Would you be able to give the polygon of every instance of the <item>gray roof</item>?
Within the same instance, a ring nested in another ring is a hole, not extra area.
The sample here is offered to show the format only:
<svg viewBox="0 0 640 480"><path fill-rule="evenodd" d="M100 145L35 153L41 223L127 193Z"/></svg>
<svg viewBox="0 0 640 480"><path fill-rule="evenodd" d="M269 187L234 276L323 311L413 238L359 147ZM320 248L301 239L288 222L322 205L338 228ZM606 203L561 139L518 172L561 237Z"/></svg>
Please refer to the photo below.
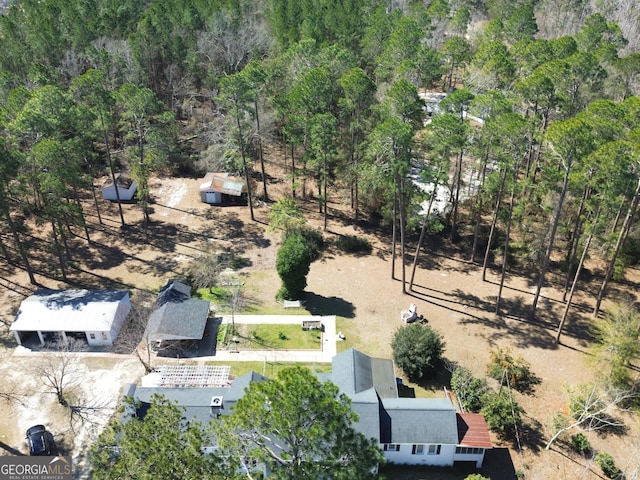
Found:
<svg viewBox="0 0 640 480"><path fill-rule="evenodd" d="M353 427L367 438L372 438L379 439L382 431L381 426L381 410L380 401L376 393L374 387L357 395L356 398L352 398L352 410L357 414L358 418L357 422L354 422Z"/></svg>
<svg viewBox="0 0 640 480"><path fill-rule="evenodd" d="M452 403L447 399L432 399L398 398L397 384L392 360L375 358L350 348L333 358L331 374L320 375L321 380L332 380L352 401L352 408L360 418L353 426L366 436L378 439L380 443L458 444L458 435L456 413Z"/></svg>
<svg viewBox="0 0 640 480"><path fill-rule="evenodd" d="M160 290L154 310L150 316L147 333L149 340L153 341L170 340L198 340L202 339L206 325L210 306L209 302L197 299L192 299L190 295L191 287L177 280L171 280Z"/></svg>
<svg viewBox="0 0 640 480"><path fill-rule="evenodd" d="M330 379L348 396L352 397L373 387L380 398L394 398L398 397L396 379L393 367L393 362L389 359L372 358L365 354L354 349L349 349L335 356L332 361L332 371Z"/></svg>
<svg viewBox="0 0 640 480"><path fill-rule="evenodd" d="M415 443L444 444L458 444L458 434L456 412L451 402L446 399L437 399L397 398L395 399L382 399L382 405L387 416L383 421L383 431L381 437L381 443L401 443L410 444Z"/></svg>
<svg viewBox="0 0 640 480"><path fill-rule="evenodd" d="M244 394L249 384L253 382L268 380L264 377L254 372L250 372L235 379L229 387L201 388L187 388L137 387L132 391L130 386L125 395L137 397L141 403L139 414L143 415L149 405L154 394L161 395L185 409L185 418L189 420L194 419L206 425L215 417L211 413L211 401L213 397L222 397L222 407L218 412L223 415L231 413L231 409Z"/></svg>

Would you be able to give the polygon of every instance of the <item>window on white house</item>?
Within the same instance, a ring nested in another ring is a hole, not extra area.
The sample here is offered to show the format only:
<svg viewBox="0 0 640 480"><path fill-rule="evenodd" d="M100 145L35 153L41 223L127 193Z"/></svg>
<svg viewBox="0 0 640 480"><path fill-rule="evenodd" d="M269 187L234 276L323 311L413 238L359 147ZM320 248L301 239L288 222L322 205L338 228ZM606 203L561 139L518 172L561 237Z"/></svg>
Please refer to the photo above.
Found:
<svg viewBox="0 0 640 480"><path fill-rule="evenodd" d="M441 445L429 445L428 450L428 455L440 455L441 449Z"/></svg>
<svg viewBox="0 0 640 480"><path fill-rule="evenodd" d="M398 444L384 444L384 451L400 451L400 445Z"/></svg>
<svg viewBox="0 0 640 480"><path fill-rule="evenodd" d="M90 338L93 340L97 339L96 338L95 333L90 333Z"/></svg>
<svg viewBox="0 0 640 480"><path fill-rule="evenodd" d="M456 447L456 454L471 455L475 455L482 454L484 450L483 448L461 447Z"/></svg>
<svg viewBox="0 0 640 480"><path fill-rule="evenodd" d="M108 338L106 332L102 332L102 340L107 341Z"/></svg>
<svg viewBox="0 0 640 480"><path fill-rule="evenodd" d="M417 455L423 455L424 453L424 445L413 445L412 448L412 454Z"/></svg>

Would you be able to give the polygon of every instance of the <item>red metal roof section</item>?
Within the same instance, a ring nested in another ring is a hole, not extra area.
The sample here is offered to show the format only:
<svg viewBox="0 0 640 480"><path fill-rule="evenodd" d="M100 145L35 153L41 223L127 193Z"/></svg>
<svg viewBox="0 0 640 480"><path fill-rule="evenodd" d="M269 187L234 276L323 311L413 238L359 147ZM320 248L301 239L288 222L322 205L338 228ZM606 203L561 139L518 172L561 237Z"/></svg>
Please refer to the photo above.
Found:
<svg viewBox="0 0 640 480"><path fill-rule="evenodd" d="M483 415L472 413L464 413L462 414L457 414L458 434L460 446L487 448L492 448L489 430Z"/></svg>

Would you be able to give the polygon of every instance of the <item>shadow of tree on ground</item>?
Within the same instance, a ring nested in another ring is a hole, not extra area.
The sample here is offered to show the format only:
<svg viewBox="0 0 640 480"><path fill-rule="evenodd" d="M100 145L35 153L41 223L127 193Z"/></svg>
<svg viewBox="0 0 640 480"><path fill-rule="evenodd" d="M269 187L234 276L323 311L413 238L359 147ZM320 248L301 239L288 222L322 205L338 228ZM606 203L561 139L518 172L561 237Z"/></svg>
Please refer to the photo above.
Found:
<svg viewBox="0 0 640 480"><path fill-rule="evenodd" d="M334 315L346 318L355 318L355 306L351 303L341 298L335 297L324 297L311 292L305 292L304 297L306 310L312 315Z"/></svg>

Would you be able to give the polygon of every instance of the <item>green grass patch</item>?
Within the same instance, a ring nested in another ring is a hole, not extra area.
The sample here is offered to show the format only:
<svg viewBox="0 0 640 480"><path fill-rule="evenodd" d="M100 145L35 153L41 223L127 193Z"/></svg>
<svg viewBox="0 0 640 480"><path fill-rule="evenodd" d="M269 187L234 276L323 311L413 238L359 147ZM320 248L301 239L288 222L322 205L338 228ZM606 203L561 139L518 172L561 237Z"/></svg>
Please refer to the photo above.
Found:
<svg viewBox="0 0 640 480"><path fill-rule="evenodd" d="M259 373L269 378L275 378L280 371L286 368L290 368L297 365L305 367L316 373L326 373L331 372L331 364L309 363L283 362L221 362L214 361L205 363L208 365L229 365L231 368L231 375L237 377L241 376L252 371Z"/></svg>
<svg viewBox="0 0 640 480"><path fill-rule="evenodd" d="M340 353L349 349L350 348L358 348L358 343L357 330L350 328L349 320L342 317L336 317L336 332L342 332L345 337L345 341L337 341L336 344L337 353Z"/></svg>
<svg viewBox="0 0 640 480"><path fill-rule="evenodd" d="M242 314L251 315L311 315L304 307L294 308L285 308L274 300L273 304L267 305L249 305L243 308Z"/></svg>
<svg viewBox="0 0 640 480"><path fill-rule="evenodd" d="M222 324L218 327L216 339L217 345L224 345L226 342L226 337L228 330L230 330L228 324Z"/></svg>
<svg viewBox="0 0 640 480"><path fill-rule="evenodd" d="M304 331L300 324L236 324L234 334L238 341L238 349L253 350L319 350L321 347L322 336L319 330Z"/></svg>
<svg viewBox="0 0 640 480"><path fill-rule="evenodd" d="M215 303L222 302L222 303L227 302L231 295L231 293L229 289L222 287L215 287L211 289L207 288L198 289L195 293L194 296L203 300Z"/></svg>

